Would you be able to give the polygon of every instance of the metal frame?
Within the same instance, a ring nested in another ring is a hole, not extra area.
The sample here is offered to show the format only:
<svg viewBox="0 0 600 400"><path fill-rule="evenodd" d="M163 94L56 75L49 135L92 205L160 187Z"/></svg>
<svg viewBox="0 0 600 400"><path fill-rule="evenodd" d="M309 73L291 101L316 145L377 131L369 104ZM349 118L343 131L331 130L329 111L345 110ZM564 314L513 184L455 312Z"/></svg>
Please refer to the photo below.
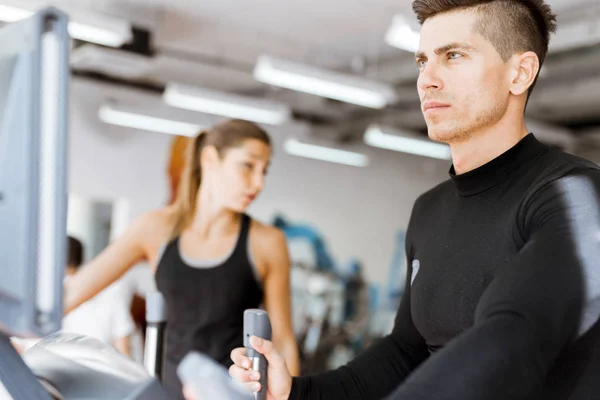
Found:
<svg viewBox="0 0 600 400"><path fill-rule="evenodd" d="M67 29L68 16L55 8L47 8L24 20L10 24L0 31L0 91L5 97L0 99L0 233L0 360L0 381L14 400L48 400L50 396L10 343L8 335L45 336L60 329L63 315L62 285L66 254L67 162L68 69L69 37Z"/></svg>

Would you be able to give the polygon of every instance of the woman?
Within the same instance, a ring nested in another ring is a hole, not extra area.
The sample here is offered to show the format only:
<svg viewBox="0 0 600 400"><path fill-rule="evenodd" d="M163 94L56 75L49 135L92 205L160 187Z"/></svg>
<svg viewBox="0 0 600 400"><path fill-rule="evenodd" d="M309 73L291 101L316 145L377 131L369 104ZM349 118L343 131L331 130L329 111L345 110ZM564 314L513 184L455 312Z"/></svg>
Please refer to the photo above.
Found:
<svg viewBox="0 0 600 400"><path fill-rule="evenodd" d="M65 290L65 310L69 312L105 288L138 262L146 260L153 266L157 285L166 299L169 322L168 326L164 386L175 395L182 396L181 385L176 375L176 366L189 350L204 352L226 366L230 366L229 352L243 343L243 311L263 303L271 319L274 340L293 372L299 374L299 358L291 321L289 273L290 263L285 237L280 230L253 220L244 212L262 190L271 155L270 137L261 128L249 122L238 120L229 120L199 134L189 146L187 163L178 191L178 198L173 205L143 215L132 224L123 235L71 278Z"/></svg>

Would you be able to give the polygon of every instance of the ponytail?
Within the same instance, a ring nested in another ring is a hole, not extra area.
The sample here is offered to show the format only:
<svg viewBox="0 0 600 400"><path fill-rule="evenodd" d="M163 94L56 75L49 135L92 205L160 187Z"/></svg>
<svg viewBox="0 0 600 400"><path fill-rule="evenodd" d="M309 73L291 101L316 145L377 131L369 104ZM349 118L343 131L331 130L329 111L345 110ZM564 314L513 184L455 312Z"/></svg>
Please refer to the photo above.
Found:
<svg viewBox="0 0 600 400"><path fill-rule="evenodd" d="M201 168L200 157L206 141L207 131L201 131L188 146L186 150L186 160L181 180L178 187L177 198L175 203L176 209L176 215L174 228L171 237L171 239L177 236L190 224L194 217L194 212L196 208L196 203L201 181Z"/></svg>

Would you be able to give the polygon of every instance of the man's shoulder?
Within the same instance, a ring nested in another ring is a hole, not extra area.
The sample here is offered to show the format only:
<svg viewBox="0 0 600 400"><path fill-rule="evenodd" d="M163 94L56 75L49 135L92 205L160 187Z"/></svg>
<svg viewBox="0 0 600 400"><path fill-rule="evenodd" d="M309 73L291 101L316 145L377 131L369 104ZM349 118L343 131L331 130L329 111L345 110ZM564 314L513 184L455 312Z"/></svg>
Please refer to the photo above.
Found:
<svg viewBox="0 0 600 400"><path fill-rule="evenodd" d="M597 164L589 160L584 158L564 151L559 149L551 149L548 153L546 158L550 160L550 162L554 164L558 167L564 167L568 170L577 169L581 169L581 168L593 170L600 170L600 166Z"/></svg>
<svg viewBox="0 0 600 400"><path fill-rule="evenodd" d="M409 224L407 230L409 237L416 226L420 226L424 218L429 218L437 211L441 210L440 205L446 203L448 195L454 193L454 186L452 180L448 179L440 183L418 196L413 205L411 212Z"/></svg>
<svg viewBox="0 0 600 400"><path fill-rule="evenodd" d="M535 184L531 185L531 191L536 191L554 183L558 181L562 181L571 177L580 176L586 176L594 180L600 180L600 166L597 164L585 158L556 149L552 149L538 161L540 171L536 173Z"/></svg>
<svg viewBox="0 0 600 400"><path fill-rule="evenodd" d="M415 202L415 209L423 207L427 207L433 205L442 201L447 194L454 193L454 185L451 179L447 179L428 190L419 195Z"/></svg>
<svg viewBox="0 0 600 400"><path fill-rule="evenodd" d="M584 158L558 150L552 149L543 157L530 167L530 180L526 191L522 199L519 214L527 219L539 214L543 215L548 214L550 209L555 211L576 204L572 201L577 198L593 199L597 203L596 197L600 194L600 166Z"/></svg>

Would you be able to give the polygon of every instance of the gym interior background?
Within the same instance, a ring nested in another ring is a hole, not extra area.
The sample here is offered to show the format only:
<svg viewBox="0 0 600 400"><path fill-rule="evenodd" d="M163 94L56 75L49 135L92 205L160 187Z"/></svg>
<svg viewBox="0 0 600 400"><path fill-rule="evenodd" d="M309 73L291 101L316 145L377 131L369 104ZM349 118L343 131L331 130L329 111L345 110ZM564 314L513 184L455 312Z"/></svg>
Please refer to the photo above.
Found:
<svg viewBox="0 0 600 400"><path fill-rule="evenodd" d="M415 87L417 74L413 55L419 35L408 0L305 0L300 2L221 0L208 1L158 0L71 0L52 3L69 13L80 29L72 30L69 176L70 198L68 232L81 238L88 249L86 259L91 258L140 214L168 203L178 160L175 133L184 137L229 116L231 109L261 108L244 115L263 115L271 121L260 121L273 138L275 154L265 190L248 212L265 223L277 223L287 229L294 268L292 276L295 327L303 349L304 369L308 372L339 365L374 338L389 331L398 296L404 268L403 235L415 197L448 177L447 148L430 146ZM546 0L558 15L559 27L528 108L529 127L540 140L597 162L600 156L600 3L596 0ZM16 19L14 9L29 11L41 5L37 1L0 1L0 19L6 23ZM139 265L125 277L141 293L153 286L145 265Z"/></svg>

